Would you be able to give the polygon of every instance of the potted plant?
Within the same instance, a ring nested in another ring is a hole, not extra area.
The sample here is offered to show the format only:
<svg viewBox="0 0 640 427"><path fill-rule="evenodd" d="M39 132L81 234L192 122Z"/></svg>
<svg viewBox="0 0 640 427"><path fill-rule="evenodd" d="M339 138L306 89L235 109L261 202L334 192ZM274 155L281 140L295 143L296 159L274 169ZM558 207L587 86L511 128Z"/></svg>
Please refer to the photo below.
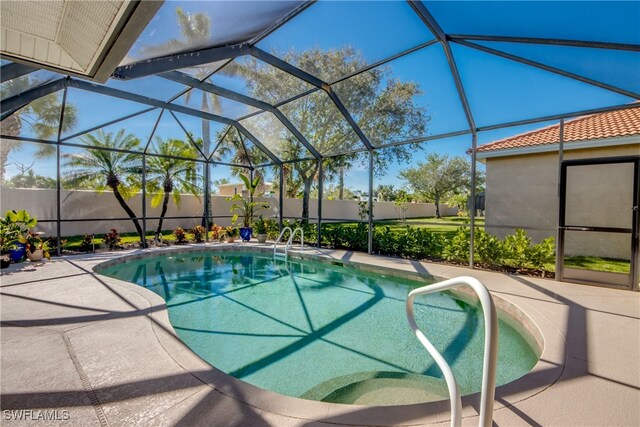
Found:
<svg viewBox="0 0 640 427"><path fill-rule="evenodd" d="M36 233L29 231L26 240L26 254L28 259L33 262L37 262L42 260L44 258L50 259L49 253L44 249L45 242L47 241L43 241L39 235L43 233Z"/></svg>
<svg viewBox="0 0 640 427"><path fill-rule="evenodd" d="M267 239L267 223L265 219L261 216L260 216L258 220L254 223L256 235L256 237L259 243L265 243Z"/></svg>
<svg viewBox="0 0 640 427"><path fill-rule="evenodd" d="M0 218L0 254L1 268L7 268L10 264L12 260L10 253L11 250L15 250L21 237L19 228L10 222L6 221L6 218Z"/></svg>
<svg viewBox="0 0 640 427"><path fill-rule="evenodd" d="M226 199L230 201L234 202L230 209L232 213L235 212L232 219L234 225L241 215L243 222L243 227L240 228L240 235L243 241L249 241L252 236L252 230L251 228L254 215L262 209L268 208L269 204L254 201L254 198L258 197L262 194L256 194L257 190L261 184L261 177L259 176L252 181L244 175L240 175L248 191L248 197L244 197L239 193L237 193L233 196ZM238 213L235 211L241 211Z"/></svg>
<svg viewBox="0 0 640 427"><path fill-rule="evenodd" d="M13 262L18 262L22 260L26 253L26 241L25 237L28 231L36 225L37 221L35 217L31 217L29 213L25 210L15 211L16 210L6 211L4 219L2 217L2 227L5 228L5 233L14 237L13 241L11 243L11 247L7 249Z"/></svg>
<svg viewBox="0 0 640 427"><path fill-rule="evenodd" d="M225 236L225 241L228 243L233 243L235 239L238 235L238 228L231 226L226 227L224 234Z"/></svg>

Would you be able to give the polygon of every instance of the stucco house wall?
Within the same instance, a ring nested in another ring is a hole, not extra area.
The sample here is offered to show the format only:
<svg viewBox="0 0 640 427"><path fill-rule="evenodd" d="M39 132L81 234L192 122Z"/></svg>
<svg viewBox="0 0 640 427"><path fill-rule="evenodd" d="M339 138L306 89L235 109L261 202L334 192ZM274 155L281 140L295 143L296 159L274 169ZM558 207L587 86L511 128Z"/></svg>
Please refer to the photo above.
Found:
<svg viewBox="0 0 640 427"><path fill-rule="evenodd" d="M516 228L524 228L536 243L549 236L555 237L558 223L559 201L559 188L558 151L542 153L484 158L486 165L486 231L501 237L513 233ZM572 172L581 182L580 189L592 188L594 194L608 194L605 200L593 201L588 194L575 193L567 195L568 211L585 213L582 218L575 218L576 222L597 219L597 225L631 227L631 210L627 208L628 198L632 194L633 182L625 172L623 164L604 169L592 168ZM568 255L588 255L630 259L630 235L571 232L567 232L565 242ZM640 155L640 137L637 143L588 149L565 149L564 156L565 160L576 159ZM606 191L613 181L618 185L616 191ZM608 176L602 177L602 172Z"/></svg>

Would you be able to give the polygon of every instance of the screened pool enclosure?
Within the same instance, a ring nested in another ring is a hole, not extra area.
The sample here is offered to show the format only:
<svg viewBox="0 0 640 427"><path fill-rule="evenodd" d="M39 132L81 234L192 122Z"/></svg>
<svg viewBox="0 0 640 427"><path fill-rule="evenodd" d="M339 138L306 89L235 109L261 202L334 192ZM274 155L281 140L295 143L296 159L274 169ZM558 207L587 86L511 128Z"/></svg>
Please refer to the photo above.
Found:
<svg viewBox="0 0 640 427"><path fill-rule="evenodd" d="M558 180L563 160L564 123L579 116L636 107L640 94L640 2L425 2L165 1L105 83L94 82L51 68L25 63L20 52L2 48L2 189L7 198L13 190L11 209L29 209L38 202L38 223L49 226L58 241L82 228L83 232L107 232L90 227L98 223L147 235L155 229L162 217L170 226L225 223L233 214L216 206L223 199L212 197L221 182L234 182L239 174L259 175L272 184L274 196L265 215L278 220L306 220L316 225L319 246L325 224L347 220L326 204L342 198L346 186L364 206L358 221L368 226L368 251L373 252L376 188L381 185L405 186L397 177L401 170L432 153L469 158L469 212L474 212L485 166L476 158L477 146L537 128L561 123L556 152ZM598 233L628 233L631 284L637 284L638 210L626 228L601 225ZM163 215L156 200L165 188L167 168L174 177L170 192L197 196L194 200L183 197L182 206ZM560 223L543 229L515 220L503 228L520 228L560 238ZM470 266L474 264L475 215L470 215ZM94 200L74 205L79 191L92 192ZM285 205L287 199L299 199L289 209ZM110 209L97 198L110 198ZM560 208L554 205L554 218L559 218ZM531 205L532 210L549 208Z"/></svg>

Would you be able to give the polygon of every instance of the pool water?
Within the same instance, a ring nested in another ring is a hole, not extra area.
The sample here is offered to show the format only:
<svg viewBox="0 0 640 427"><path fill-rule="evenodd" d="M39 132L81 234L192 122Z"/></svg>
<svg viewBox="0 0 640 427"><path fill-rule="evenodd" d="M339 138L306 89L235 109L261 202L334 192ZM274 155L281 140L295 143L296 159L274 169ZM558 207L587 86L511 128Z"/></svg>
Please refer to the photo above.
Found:
<svg viewBox="0 0 640 427"><path fill-rule="evenodd" d="M366 404L414 403L418 401L439 400L447 396L440 370L412 333L406 320L405 301L410 290L426 283L369 273L345 267L300 260L283 261L258 253L207 252L191 252L178 255L163 255L124 262L99 270L102 274L141 285L166 299L171 323L179 336L194 352L220 370L254 385L286 395L319 400ZM427 336L450 364L463 394L479 391L481 386L484 330L481 310L445 292L416 298L416 320ZM523 337L507 323L500 321L497 384L508 383L529 372L539 358Z"/></svg>

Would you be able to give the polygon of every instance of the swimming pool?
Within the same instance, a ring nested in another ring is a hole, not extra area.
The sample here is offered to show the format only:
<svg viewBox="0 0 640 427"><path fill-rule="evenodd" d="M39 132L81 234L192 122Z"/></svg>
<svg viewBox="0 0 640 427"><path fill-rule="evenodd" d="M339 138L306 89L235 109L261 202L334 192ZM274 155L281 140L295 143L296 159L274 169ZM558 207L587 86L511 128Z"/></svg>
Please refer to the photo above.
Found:
<svg viewBox="0 0 640 427"><path fill-rule="evenodd" d="M447 399L447 391L438 368L410 331L405 315L406 296L411 289L426 283L372 273L345 267L297 259L286 262L261 253L203 251L160 255L130 260L98 269L102 274L141 285L166 299L170 321L179 337L197 354L216 368L256 386L290 396L333 402L367 404L401 404ZM442 293L416 299L416 318L428 337L450 363L463 395L479 391L481 386L484 327L480 309L449 293ZM531 370L538 360L538 354L518 330L501 320L497 383L504 384L513 381Z"/></svg>

